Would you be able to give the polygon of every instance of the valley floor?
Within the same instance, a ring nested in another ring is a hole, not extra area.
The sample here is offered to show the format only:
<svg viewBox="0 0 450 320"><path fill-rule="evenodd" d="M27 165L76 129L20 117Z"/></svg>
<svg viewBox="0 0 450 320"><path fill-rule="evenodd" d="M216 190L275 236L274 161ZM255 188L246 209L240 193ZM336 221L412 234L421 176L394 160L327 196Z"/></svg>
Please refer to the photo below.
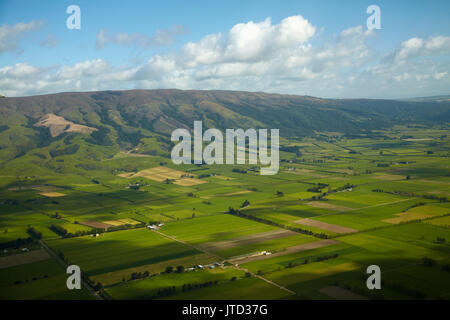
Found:
<svg viewBox="0 0 450 320"><path fill-rule="evenodd" d="M450 139L448 127L398 126L390 129L350 138L334 133L321 133L315 138L281 141L280 172L273 176L261 176L257 167L246 165L175 165L162 156L138 156L133 152L123 152L101 162L101 166L83 171L69 171L59 173L46 169L31 175L13 175L6 169L1 169L0 202L2 206L0 217L0 299L353 299L450 299ZM82 290L67 290L65 265L79 265L86 281ZM376 264L381 268L382 290L368 290L366 268ZM60 155L56 158L67 164L73 160L70 155ZM44 249L36 239L46 244Z"/></svg>

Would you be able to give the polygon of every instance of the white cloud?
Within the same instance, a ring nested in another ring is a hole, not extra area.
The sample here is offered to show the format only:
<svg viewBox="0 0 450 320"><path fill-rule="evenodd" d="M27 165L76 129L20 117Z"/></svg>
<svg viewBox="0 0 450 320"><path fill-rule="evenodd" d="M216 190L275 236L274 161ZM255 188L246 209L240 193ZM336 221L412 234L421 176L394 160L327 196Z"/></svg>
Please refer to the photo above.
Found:
<svg viewBox="0 0 450 320"><path fill-rule="evenodd" d="M437 51L441 50L447 53L450 49L450 37L442 36L435 36L427 41L424 47L430 51Z"/></svg>
<svg viewBox="0 0 450 320"><path fill-rule="evenodd" d="M77 63L72 66L66 66L43 68L39 68L31 66L26 63L21 63L11 66L0 68L0 87L7 96L13 96L30 95L47 93L69 91L81 91L106 90L111 88L120 89L122 85L126 85L136 73L136 69L132 68L116 68L100 58Z"/></svg>
<svg viewBox="0 0 450 320"><path fill-rule="evenodd" d="M21 38L25 36L30 32L41 28L44 23L43 21L32 21L28 23L20 22L15 24L11 26L6 24L0 26L0 54L4 52L9 52L18 51L19 49L18 45Z"/></svg>
<svg viewBox="0 0 450 320"><path fill-rule="evenodd" d="M28 77L35 75L39 72L39 69L33 66L31 66L26 63L19 63L13 66L8 66L1 68L0 69L0 74L5 78L16 78L20 79Z"/></svg>
<svg viewBox="0 0 450 320"><path fill-rule="evenodd" d="M396 55L396 59L401 60L406 59L418 54L420 49L423 47L423 40L419 38L412 38L408 40L403 42L401 48L397 53Z"/></svg>
<svg viewBox="0 0 450 320"><path fill-rule="evenodd" d="M254 62L271 59L281 54L285 54L285 50L294 50L301 46L314 36L316 28L300 15L286 18L277 25L272 25L270 17L261 22L256 23L252 21L245 23L236 24L225 36L220 33L207 35L199 41L187 43L183 48L180 54L180 61L184 60L187 67L194 67L200 65L207 65L221 63Z"/></svg>
<svg viewBox="0 0 450 320"><path fill-rule="evenodd" d="M399 62L421 56L429 56L435 54L446 54L450 52L450 37L438 35L425 40L417 37L411 38L403 42L402 43L399 49L398 49L389 57L393 56L396 61Z"/></svg>
<svg viewBox="0 0 450 320"><path fill-rule="evenodd" d="M382 98L430 95L447 93L450 86L450 61L441 57L450 51L450 37L439 35L425 39L415 37L399 43L399 47L387 54L378 55L369 43L380 40L375 32L359 26L346 29L325 42L316 32L317 28L301 15L286 18L276 25L268 18L259 22L252 21L235 25L228 32L208 34L198 41L186 43L178 51L153 55L144 63L138 65L117 67L102 59L87 60L68 66L54 66L50 68L36 68L25 63L0 68L0 87L8 96L67 91L86 91L110 89L155 88L205 89L219 89L261 91L312 95L324 97L373 97ZM113 43L125 45L146 45L150 40L146 36L117 33L113 35L101 30L97 36L98 45ZM433 59L439 55L442 59ZM154 35L151 42L156 41Z"/></svg>

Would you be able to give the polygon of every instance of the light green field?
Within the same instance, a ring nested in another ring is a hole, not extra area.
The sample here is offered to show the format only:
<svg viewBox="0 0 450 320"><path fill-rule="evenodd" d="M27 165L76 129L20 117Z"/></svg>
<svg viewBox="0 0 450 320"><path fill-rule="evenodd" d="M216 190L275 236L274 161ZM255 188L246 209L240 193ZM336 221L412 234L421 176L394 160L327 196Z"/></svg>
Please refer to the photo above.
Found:
<svg viewBox="0 0 450 320"><path fill-rule="evenodd" d="M277 228L245 219L226 214L221 214L219 215L209 216L180 221L175 223L169 223L161 230L166 234L173 236L180 240L195 244L227 240L251 234L276 230Z"/></svg>

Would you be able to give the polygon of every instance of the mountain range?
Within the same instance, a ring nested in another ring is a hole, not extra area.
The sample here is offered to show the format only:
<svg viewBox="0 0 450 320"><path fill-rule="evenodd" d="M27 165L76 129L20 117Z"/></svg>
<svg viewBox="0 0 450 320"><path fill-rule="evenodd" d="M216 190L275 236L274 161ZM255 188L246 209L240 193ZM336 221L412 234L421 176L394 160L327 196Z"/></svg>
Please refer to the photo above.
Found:
<svg viewBox="0 0 450 320"><path fill-rule="evenodd" d="M322 132L338 133L350 136L359 135L400 124L419 124L426 125L445 124L450 122L450 101L441 97L437 99L388 100L378 99L325 99L307 96L272 94L260 92L183 90L167 89L163 90L140 90L85 92L72 92L25 97L0 98L0 168L11 167L11 163L23 161L39 166L64 155L78 155L85 161L98 161L112 156L121 150L132 151L145 154L168 156L171 147L170 134L176 128L192 129L194 120L202 120L204 128L217 128L223 130L227 128L279 128L281 137L292 138L316 136Z"/></svg>

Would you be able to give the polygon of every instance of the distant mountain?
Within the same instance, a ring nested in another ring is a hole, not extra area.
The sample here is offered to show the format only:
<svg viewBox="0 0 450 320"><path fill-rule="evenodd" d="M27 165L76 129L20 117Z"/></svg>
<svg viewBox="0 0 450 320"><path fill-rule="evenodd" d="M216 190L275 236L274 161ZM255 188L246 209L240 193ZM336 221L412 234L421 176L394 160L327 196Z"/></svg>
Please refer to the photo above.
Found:
<svg viewBox="0 0 450 320"><path fill-rule="evenodd" d="M71 161L78 162L83 166L112 156L121 150L137 149L139 153L168 156L171 147L170 134L176 128L192 129L194 120L202 120L205 128L279 128L282 137L314 136L319 132L338 132L350 135L360 134L375 129L387 128L397 124L419 123L428 124L446 123L450 121L450 101L406 101L359 99L322 99L316 97L233 91L185 91L172 89L168 90L143 90L67 93L0 99L0 168L16 168L19 161L29 166L33 165L59 168L62 161L69 156Z"/></svg>
<svg viewBox="0 0 450 320"><path fill-rule="evenodd" d="M444 95L440 96L436 96L420 97L416 97L412 98L402 99L402 101L423 102L450 102L450 95Z"/></svg>

